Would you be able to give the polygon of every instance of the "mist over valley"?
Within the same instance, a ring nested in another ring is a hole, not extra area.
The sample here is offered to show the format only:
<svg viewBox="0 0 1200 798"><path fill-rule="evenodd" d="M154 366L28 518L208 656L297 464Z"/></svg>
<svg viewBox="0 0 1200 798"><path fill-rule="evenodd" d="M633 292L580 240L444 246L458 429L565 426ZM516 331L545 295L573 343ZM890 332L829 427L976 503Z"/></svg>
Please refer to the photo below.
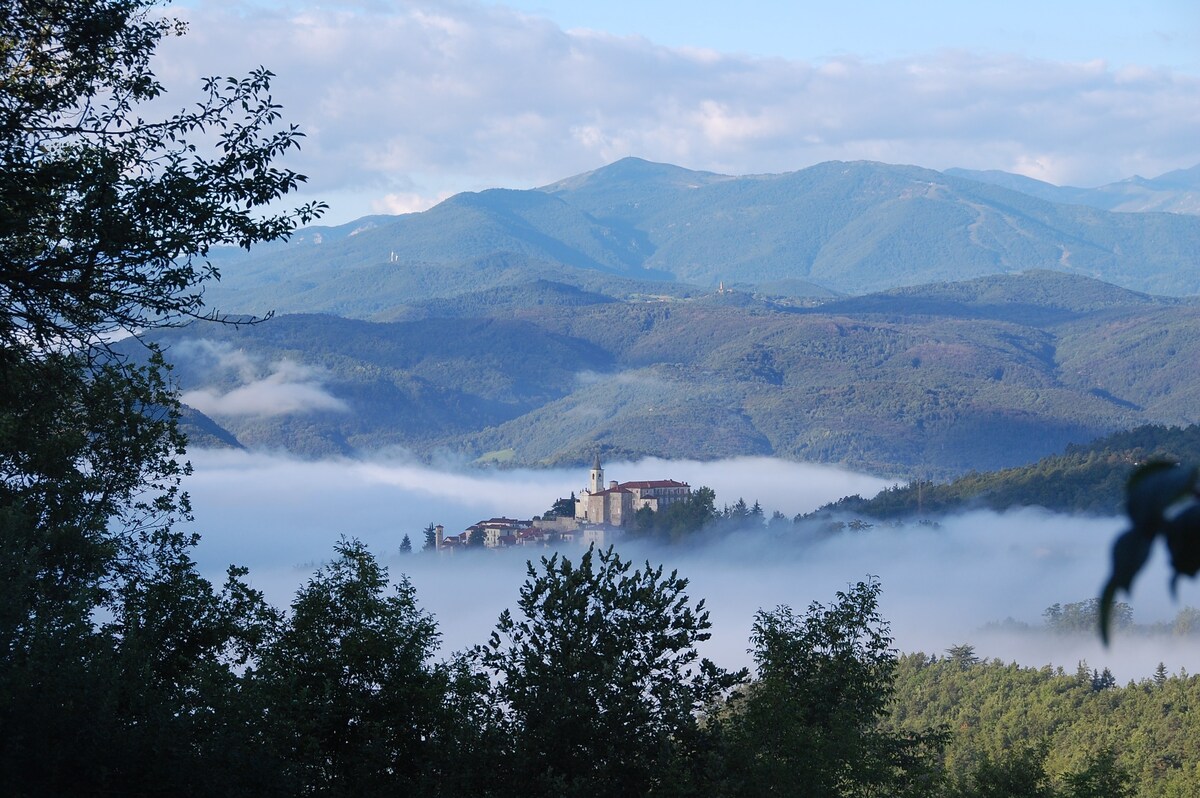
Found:
<svg viewBox="0 0 1200 798"><path fill-rule="evenodd" d="M874 294L799 307L743 293L710 294L675 301L595 300L575 295L569 304L544 303L543 283L462 314L384 323L315 315L284 315L254 326L190 326L153 335L166 348L185 402L204 415L188 415L189 431L197 444L286 449L302 456L351 456L400 448L430 462L442 456L508 466L585 464L598 451L607 458L771 456L838 464L907 481L1022 465L1103 435L1147 423L1184 425L1196 422L1200 386L1192 370L1149 366L1200 358L1195 306L1186 301L1136 294L1084 278L1038 272Z"/></svg>
<svg viewBox="0 0 1200 798"><path fill-rule="evenodd" d="M1192 171L1085 192L989 172L935 171L873 163L830 163L783 175L735 177L633 159L532 190L459 194L425 213L370 217L336 228L311 228L243 257L217 253L223 279L205 292L209 306L229 313L281 313L257 324L195 325L150 334L172 362L197 471L189 485L202 538L197 560L211 574L231 562L247 565L272 601L282 606L343 536L361 540L396 573L406 573L441 626L446 652L480 643L542 549L444 555L420 551L426 525L442 524L450 535L492 517L534 518L581 488L593 456L624 479L673 479L716 489L718 510L739 500L762 503L763 522L683 546L661 547L626 538L621 551L680 569L710 606L717 627L712 646L733 665L747 664L746 639L755 610L782 604L803 607L871 574L883 581L882 604L901 650L937 653L968 642L983 656L1070 668L1082 660L1139 679L1160 661L1181 665L1196 653L1190 637L1156 634L1105 650L1092 635L1062 637L1041 630L1046 608L1092 600L1107 570L1109 541L1120 531L1121 485L1135 462L1150 456L1192 457L1195 443L1163 427L1122 439L1122 431L1148 424L1185 426L1200 421L1200 383L1192 370L1169 365L1200 360L1194 259L1200 219L1191 215ZM1163 563L1139 582L1136 623L1169 625L1178 611L1153 584L1167 578ZM406 533L416 551L398 552Z"/></svg>
<svg viewBox="0 0 1200 798"><path fill-rule="evenodd" d="M869 529L824 535L809 527L769 527L764 524L775 509L790 517L851 493L870 495L889 484L886 480L837 468L762 458L704 462L653 460L605 464L606 473L618 478L671 478L715 489L719 505L760 501L766 517L744 529L690 545L664 546L617 540L618 551L637 562L663 563L691 580L691 596L705 599L715 626L706 654L729 668L748 664L747 641L754 612L784 604L800 609L873 574L882 582L881 608L892 626L897 649L941 654L954 645L972 644L980 657L1037 666L1052 663L1071 671L1082 659L1095 668L1109 668L1121 680L1146 678L1160 661L1174 671L1200 656L1200 639L1192 636L1118 634L1112 646L1104 649L1092 627L1076 635L1018 632L1001 622L1011 618L1038 630L1048 606L1094 599L1108 567L1108 546L1125 522L1121 518L1073 516L1031 508L1003 513L972 511L939 518L937 524L877 523ZM339 536L361 539L393 573L410 577L422 607L435 615L443 636L443 654L482 643L502 610L512 606L525 575L525 562L553 552L539 547L440 553L421 551L425 525L443 523L449 535L491 517L530 518L586 483L586 468L488 471L452 466L437 468L397 460L305 460L261 453L201 450L191 455L197 471L188 483L202 540L194 555L205 572L215 579L230 562L249 566L252 583L280 607L330 557ZM1177 604L1168 597L1166 557L1159 551L1131 600L1136 624L1169 623L1185 605L1200 603L1194 584L1182 584ZM578 559L585 547L563 543L556 550ZM401 555L400 542L407 533L414 552Z"/></svg>

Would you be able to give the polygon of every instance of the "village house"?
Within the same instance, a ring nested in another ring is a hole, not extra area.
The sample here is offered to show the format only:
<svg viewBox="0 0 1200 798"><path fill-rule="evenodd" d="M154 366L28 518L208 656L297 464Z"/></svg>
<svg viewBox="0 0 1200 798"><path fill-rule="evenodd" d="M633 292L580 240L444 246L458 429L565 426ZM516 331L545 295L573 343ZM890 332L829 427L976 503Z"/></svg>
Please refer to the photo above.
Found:
<svg viewBox="0 0 1200 798"><path fill-rule="evenodd" d="M456 535L445 535L441 526L435 527L438 531L435 543L438 551L449 552L475 545L490 549L495 549L519 546L535 546L546 547L562 542L573 542L575 538L575 528L573 524L565 530L551 522L536 526L534 521L501 517L479 521Z"/></svg>

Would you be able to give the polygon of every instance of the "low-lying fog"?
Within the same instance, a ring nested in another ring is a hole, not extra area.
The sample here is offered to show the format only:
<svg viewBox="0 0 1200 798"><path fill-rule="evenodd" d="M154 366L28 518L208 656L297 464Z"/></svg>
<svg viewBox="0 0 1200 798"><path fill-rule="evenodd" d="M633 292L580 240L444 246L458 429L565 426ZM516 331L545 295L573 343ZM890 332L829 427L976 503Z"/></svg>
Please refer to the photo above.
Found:
<svg viewBox="0 0 1200 798"><path fill-rule="evenodd" d="M1200 645L1179 639L1119 636L1106 651L1093 636L1070 638L985 631L985 624L1011 618L1037 627L1047 606L1093 598L1107 574L1109 544L1122 525L1121 519L1081 518L1025 510L1001 514L974 512L942 519L936 528L914 525L875 528L816 541L751 529L700 548L652 549L618 545L625 556L666 564L691 580L692 598L705 598L713 620L713 639L705 654L726 667L748 665L747 638L754 611L784 603L801 610L814 600L829 604L837 590L873 574L883 581L881 607L900 650L941 654L952 645L970 642L981 656L1037 666L1051 663L1073 672L1080 659L1097 668L1110 667L1119 680L1148 677L1161 660L1171 672L1200 670ZM525 574L525 559L544 552L530 549L440 556L420 552L425 525L440 522L451 535L480 520L496 516L530 518L586 484L587 469L483 472L459 468L434 469L397 460L305 462L279 456L229 451L196 451L190 455L196 472L188 483L201 542L195 556L206 573L216 579L231 562L251 567L251 582L281 607L331 551L340 535L364 540L393 573L409 575L423 607L437 616L445 654L484 641L502 608L513 606ZM716 490L718 505L759 501L768 516L776 509L791 517L848 494L872 495L891 482L834 468L758 457L705 463L655 460L605 464L605 480L675 479ZM1200 603L1195 584L1182 583L1178 606L1168 597L1166 555L1160 550L1137 584L1132 603L1137 624L1170 620L1182 605ZM413 554L399 554L403 535L411 537Z"/></svg>

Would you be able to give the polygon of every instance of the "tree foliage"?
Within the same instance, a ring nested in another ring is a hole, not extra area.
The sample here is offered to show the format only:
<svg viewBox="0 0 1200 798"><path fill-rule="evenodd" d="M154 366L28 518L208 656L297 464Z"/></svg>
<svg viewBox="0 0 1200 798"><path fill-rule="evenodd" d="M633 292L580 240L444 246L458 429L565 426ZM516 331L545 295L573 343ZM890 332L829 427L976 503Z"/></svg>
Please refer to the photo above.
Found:
<svg viewBox="0 0 1200 798"><path fill-rule="evenodd" d="M28 559L72 552L71 595L103 599L98 583L137 555L129 535L116 539L107 533L113 519L132 533L165 525L175 513L188 512L178 488L183 442L176 429L178 403L157 352L136 364L113 353L111 338L203 315L203 283L219 276L205 257L214 246L251 244L284 236L322 210L317 204L278 214L257 212L299 186L304 176L274 165L302 136L294 126L279 126L280 109L269 96L270 73L261 69L244 79L208 79L199 102L163 119L145 119L146 105L164 93L150 66L154 50L163 37L183 33L182 25L152 11L153 0L7 0L0 21L0 309L0 502L26 577L38 581L37 593L54 594L50 582L62 583L62 564Z"/></svg>
<svg viewBox="0 0 1200 798"><path fill-rule="evenodd" d="M271 72L261 68L244 78L208 78L201 100L163 119L147 120L144 107L165 92L150 67L154 50L164 37L184 33L182 23L152 12L153 0L7 0L0 28L0 190L0 253L5 265L0 301L5 317L0 340L11 345L87 347L116 330L137 331L201 312L203 282L218 275L204 259L214 246L241 245L283 237L322 210L318 204L279 214L256 211L297 188L304 177L275 165L278 158L298 145L301 134L295 126L279 126L280 108L269 96Z"/></svg>
<svg viewBox="0 0 1200 798"><path fill-rule="evenodd" d="M1125 500L1127 483L1139 464L1157 460L1193 462L1200 458L1200 426L1174 427L1146 425L1109 435L1086 444L1071 444L1062 452L1026 465L994 471L970 471L942 484L921 479L887 488L869 499L858 496L845 497L814 512L810 517L854 514L875 519L887 519L946 514L981 506L1000 511L1015 507L1036 506L1062 512L1110 515L1121 513Z"/></svg>
<svg viewBox="0 0 1200 798"><path fill-rule="evenodd" d="M630 532L633 536L661 543L677 543L685 541L708 529L720 516L715 507L716 493L709 487L701 486L683 500L674 502L657 511L645 507L638 510L634 517Z"/></svg>
<svg viewBox="0 0 1200 798"><path fill-rule="evenodd" d="M560 517L573 518L575 513L576 498L573 491L569 497L556 499L550 508L543 515L544 518Z"/></svg>
<svg viewBox="0 0 1200 798"><path fill-rule="evenodd" d="M1099 598L1099 626L1102 639L1107 644L1117 593L1130 591L1135 578L1145 563L1156 540L1161 537L1166 543L1174 572L1170 584L1172 594L1180 576L1194 577L1200 568L1200 492L1197 488L1197 468L1164 461L1151 461L1140 466L1129 479L1126 494L1126 511L1132 527L1116 538L1112 551L1112 570Z"/></svg>
<svg viewBox="0 0 1200 798"><path fill-rule="evenodd" d="M686 592L688 580L649 565L635 569L612 549L599 551L589 548L576 563L557 554L528 567L528 578L520 590L518 618L505 609L489 642L475 651L479 662L495 678L497 698L512 742L511 765L515 780L536 796L639 796L649 794L656 785L668 780L697 743L699 732L697 714L738 682L743 674L726 673L699 655L696 646L709 638L710 621L702 600L693 605Z"/></svg>
<svg viewBox="0 0 1200 798"><path fill-rule="evenodd" d="M230 764L246 747L232 702L235 669L261 630L261 601L234 570L220 591L198 575L188 553L195 540L171 531L171 522L189 511L179 480L187 473L175 391L157 349L135 362L115 353L112 339L203 316L203 285L219 275L206 259L212 248L280 238L321 211L319 204L287 212L260 212L302 183L304 177L275 163L298 143L300 131L279 123L279 108L269 97L270 72L260 69L243 79L208 79L199 102L161 118L150 118L148 107L164 95L150 64L161 39L182 33L182 25L154 11L152 0L5 0L0 8L0 606L0 789L9 794L225 791L240 769Z"/></svg>
<svg viewBox="0 0 1200 798"><path fill-rule="evenodd" d="M1149 679L1096 689L1097 670L1083 663L1069 673L1060 667L1024 667L995 660L980 661L965 667L952 658L910 654L898 658L893 709L885 724L891 730L912 732L940 724L949 729L943 756L946 795L955 798L1043 795L1058 798L1128 798L1133 795L1149 798L1198 794L1200 783L1193 752L1200 739L1200 726L1187 710L1200 696L1200 680L1183 672L1169 676L1164 665Z"/></svg>
<svg viewBox="0 0 1200 798"><path fill-rule="evenodd" d="M403 577L389 590L388 574L361 542L344 540L337 545L335 560L318 570L296 596L278 635L265 646L251 682L271 709L265 721L271 749L282 762L286 780L296 794L341 795L381 795L418 785L437 729L446 676L429 664L440 639L434 620L417 607L414 588Z"/></svg>
<svg viewBox="0 0 1200 798"><path fill-rule="evenodd" d="M759 678L741 701L734 701L726 723L731 746L732 794L742 796L803 794L811 797L885 794L930 796L936 786L936 755L942 738L937 733L897 734L881 727L892 699L896 659L887 625L877 610L878 581L858 582L828 607L815 601L801 617L785 606L757 613L750 638Z"/></svg>

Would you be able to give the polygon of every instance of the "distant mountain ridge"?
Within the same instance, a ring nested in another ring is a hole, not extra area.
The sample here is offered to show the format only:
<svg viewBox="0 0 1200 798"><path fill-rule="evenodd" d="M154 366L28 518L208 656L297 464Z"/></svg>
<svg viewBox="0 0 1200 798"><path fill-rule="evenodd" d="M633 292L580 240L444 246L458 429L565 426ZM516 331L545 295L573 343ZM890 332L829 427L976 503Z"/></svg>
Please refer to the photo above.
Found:
<svg viewBox="0 0 1200 798"><path fill-rule="evenodd" d="M787 174L732 177L630 158L529 191L497 189L457 195L425 212L394 217L368 217L343 226L301 230L292 242L265 247L246 255L223 251L215 257L223 279L207 289L211 307L234 313L323 312L368 319L388 319L404 304L547 280L621 299L640 294L687 293L695 287L774 285L813 295L874 293L900 287L1043 269L1092 277L1132 290L1164 295L1200 295L1200 217L1169 213L1117 213L1038 197L1027 179L899 166L867 162L830 162ZM1155 185L1190 185L1193 169L1160 178Z"/></svg>
<svg viewBox="0 0 1200 798"><path fill-rule="evenodd" d="M1175 170L1151 179L1136 176L1095 188L1080 188L1056 185L1020 175L994 170L946 169L944 174L990 183L1052 202L1085 205L1109 211L1128 212L1167 212L1192 215L1200 214L1200 165L1187 169Z"/></svg>

